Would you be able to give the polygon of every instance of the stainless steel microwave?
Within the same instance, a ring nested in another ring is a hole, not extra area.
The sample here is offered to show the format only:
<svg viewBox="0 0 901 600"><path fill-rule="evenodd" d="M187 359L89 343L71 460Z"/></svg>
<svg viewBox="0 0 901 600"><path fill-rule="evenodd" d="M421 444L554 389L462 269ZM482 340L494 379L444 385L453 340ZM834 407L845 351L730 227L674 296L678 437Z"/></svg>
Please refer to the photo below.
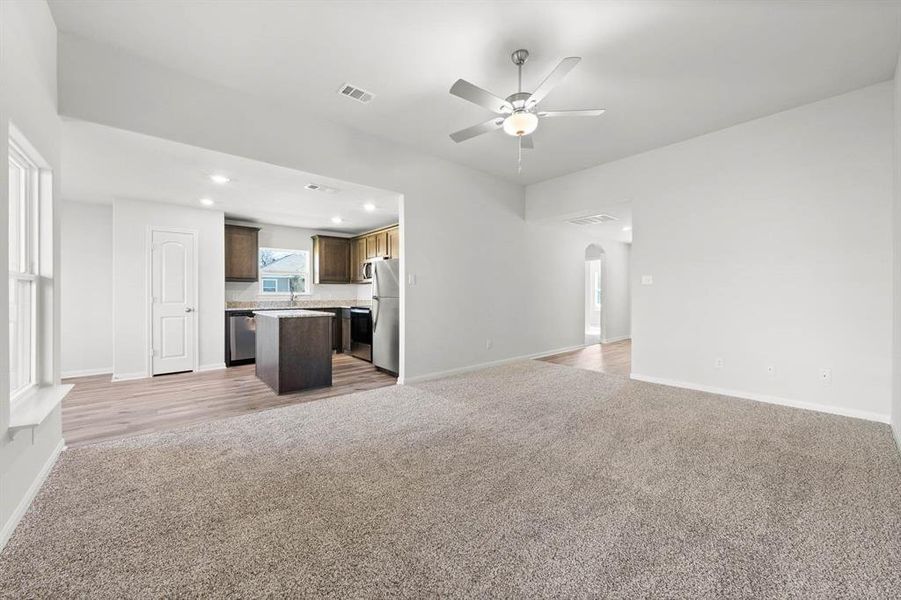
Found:
<svg viewBox="0 0 901 600"><path fill-rule="evenodd" d="M372 280L374 275L374 262L385 260L389 257L378 257L367 260L363 263L363 267L362 278L365 280Z"/></svg>

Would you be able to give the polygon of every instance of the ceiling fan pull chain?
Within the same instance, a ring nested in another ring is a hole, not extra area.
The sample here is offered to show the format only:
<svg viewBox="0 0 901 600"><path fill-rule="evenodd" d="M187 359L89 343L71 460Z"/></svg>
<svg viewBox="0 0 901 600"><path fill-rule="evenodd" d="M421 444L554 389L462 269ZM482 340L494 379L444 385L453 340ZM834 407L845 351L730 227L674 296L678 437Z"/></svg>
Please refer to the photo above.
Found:
<svg viewBox="0 0 901 600"><path fill-rule="evenodd" d="M522 136L518 136L518 174L520 174L522 170Z"/></svg>

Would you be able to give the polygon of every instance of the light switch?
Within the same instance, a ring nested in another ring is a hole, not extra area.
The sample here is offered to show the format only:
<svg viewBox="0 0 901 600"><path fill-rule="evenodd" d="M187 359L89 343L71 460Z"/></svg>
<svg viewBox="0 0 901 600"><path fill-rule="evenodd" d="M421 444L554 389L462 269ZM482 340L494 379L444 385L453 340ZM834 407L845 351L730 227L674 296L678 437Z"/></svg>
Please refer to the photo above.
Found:
<svg viewBox="0 0 901 600"><path fill-rule="evenodd" d="M643 275L641 278L641 284L644 285L653 285L653 277L650 275Z"/></svg>
<svg viewBox="0 0 901 600"><path fill-rule="evenodd" d="M416 276L415 274L411 273L412 274L408 274L408 285L413 286L415 286L417 281Z"/></svg>

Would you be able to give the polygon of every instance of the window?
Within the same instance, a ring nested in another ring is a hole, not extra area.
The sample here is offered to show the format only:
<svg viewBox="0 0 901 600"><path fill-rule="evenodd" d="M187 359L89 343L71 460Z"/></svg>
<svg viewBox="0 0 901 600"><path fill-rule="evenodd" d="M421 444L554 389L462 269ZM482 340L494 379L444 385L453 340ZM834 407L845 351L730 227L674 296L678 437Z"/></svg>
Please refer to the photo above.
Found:
<svg viewBox="0 0 901 600"><path fill-rule="evenodd" d="M9 146L9 321L10 395L13 400L23 395L35 386L37 348L36 321L38 266L39 169L16 144L10 141Z"/></svg>
<svg viewBox="0 0 901 600"><path fill-rule="evenodd" d="M599 309L601 305L601 288L600 267L598 267L598 270L593 273L593 288L594 306Z"/></svg>
<svg viewBox="0 0 901 600"><path fill-rule="evenodd" d="M269 248L260 248L259 253L260 279L260 288L261 294L310 294L309 269L309 252L304 250L293 250Z"/></svg>

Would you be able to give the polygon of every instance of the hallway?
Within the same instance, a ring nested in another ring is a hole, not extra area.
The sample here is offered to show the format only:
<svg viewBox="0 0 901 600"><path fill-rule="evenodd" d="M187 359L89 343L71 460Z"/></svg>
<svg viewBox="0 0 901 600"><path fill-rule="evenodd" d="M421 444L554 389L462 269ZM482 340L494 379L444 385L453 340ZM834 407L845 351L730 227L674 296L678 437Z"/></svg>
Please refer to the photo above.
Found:
<svg viewBox="0 0 901 600"><path fill-rule="evenodd" d="M603 344L593 344L577 350L541 358L542 361L628 377L631 371L631 339Z"/></svg>

